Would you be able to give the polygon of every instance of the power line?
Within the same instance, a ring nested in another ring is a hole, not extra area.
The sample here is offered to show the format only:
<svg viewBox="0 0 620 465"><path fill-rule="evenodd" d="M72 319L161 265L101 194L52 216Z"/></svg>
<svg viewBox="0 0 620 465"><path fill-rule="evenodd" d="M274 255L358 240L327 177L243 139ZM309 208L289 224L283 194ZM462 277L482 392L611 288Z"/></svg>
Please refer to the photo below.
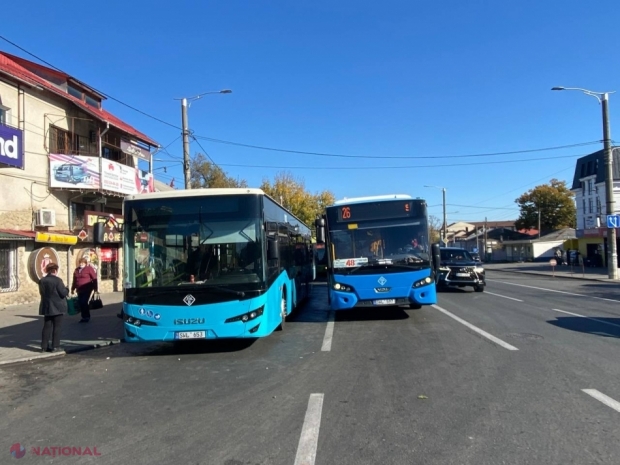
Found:
<svg viewBox="0 0 620 465"><path fill-rule="evenodd" d="M495 161L464 163L432 165L418 165L396 166L355 167L349 166L336 167L314 166L284 166L262 165L236 164L220 164L219 166L239 167L260 168L285 169L323 170L367 170L390 169L408 169L431 168L444 168L456 166L464 166L483 165L496 164L519 163L534 161L572 158L585 156L583 155L566 155L568 156L546 157L513 160Z"/></svg>
<svg viewBox="0 0 620 465"><path fill-rule="evenodd" d="M196 142L207 157L216 167L219 167L219 165L215 162L204 148L197 139L196 136L192 135L191 136L194 140ZM241 166L250 166L248 165L238 165ZM228 166L234 166L232 165L225 165Z"/></svg>
<svg viewBox="0 0 620 465"><path fill-rule="evenodd" d="M181 130L181 128L175 125L149 114L126 103L104 92L99 90L94 87L89 85L88 86L100 94L116 102L141 114L168 126ZM36 55L32 53L1 35L0 34L0 39L1 39L19 49L25 53L33 57L41 62L62 73L68 75L70 74L66 72L45 60Z"/></svg>
<svg viewBox="0 0 620 465"><path fill-rule="evenodd" d="M284 149L240 143L201 136L193 136L196 138L222 144L238 146L254 149L278 152L300 154L316 156L348 158L375 159L426 159L449 158L460 158L483 157L528 153L579 147L600 143L600 141L594 141L560 146L548 147L515 151L499 152L458 155L435 155L413 156L382 156L354 155L314 152L288 149Z"/></svg>

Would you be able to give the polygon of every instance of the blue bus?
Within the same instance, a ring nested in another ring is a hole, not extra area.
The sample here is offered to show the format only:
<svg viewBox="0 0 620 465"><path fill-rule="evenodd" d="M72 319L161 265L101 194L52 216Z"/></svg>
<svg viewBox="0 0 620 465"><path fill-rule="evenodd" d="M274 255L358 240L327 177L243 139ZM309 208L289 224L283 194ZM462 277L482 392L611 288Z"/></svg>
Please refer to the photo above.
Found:
<svg viewBox="0 0 620 465"><path fill-rule="evenodd" d="M326 243L328 262L327 274L329 303L332 310L408 305L413 309L437 303L436 285L437 273L440 262L438 244L430 245L426 201L406 195L379 196L344 199L327 208L325 216L316 221L317 243Z"/></svg>
<svg viewBox="0 0 620 465"><path fill-rule="evenodd" d="M202 189L131 195L124 199L124 289L123 312L125 339L129 342L229 338L255 338L267 336L277 329L284 329L285 317L308 296L312 277L313 258L310 228L259 189L236 188L232 189Z"/></svg>

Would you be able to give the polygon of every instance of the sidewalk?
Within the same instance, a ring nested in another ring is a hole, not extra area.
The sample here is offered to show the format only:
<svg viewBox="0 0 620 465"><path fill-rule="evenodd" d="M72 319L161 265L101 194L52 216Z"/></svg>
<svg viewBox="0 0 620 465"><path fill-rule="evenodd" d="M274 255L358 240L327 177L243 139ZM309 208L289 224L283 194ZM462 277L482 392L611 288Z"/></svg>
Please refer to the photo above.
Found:
<svg viewBox="0 0 620 465"><path fill-rule="evenodd" d="M38 315L38 304L31 304L11 306L0 308L0 366L7 364L61 356L70 353L120 343L123 336L123 329L122 322L116 315L121 311L122 292L100 294L105 305L102 309L91 311L91 319L89 323L78 323L80 319L79 314L71 316L65 314L62 326L61 339L61 348L65 350L57 353L41 353L40 348L43 323L43 317Z"/></svg>
<svg viewBox="0 0 620 465"><path fill-rule="evenodd" d="M528 274L535 275L540 275L559 278L579 279L584 280L608 282L613 282L608 277L607 268L584 268L576 266L575 267L565 266L556 266L554 270L547 262L528 262L524 263L484 263L485 270Z"/></svg>

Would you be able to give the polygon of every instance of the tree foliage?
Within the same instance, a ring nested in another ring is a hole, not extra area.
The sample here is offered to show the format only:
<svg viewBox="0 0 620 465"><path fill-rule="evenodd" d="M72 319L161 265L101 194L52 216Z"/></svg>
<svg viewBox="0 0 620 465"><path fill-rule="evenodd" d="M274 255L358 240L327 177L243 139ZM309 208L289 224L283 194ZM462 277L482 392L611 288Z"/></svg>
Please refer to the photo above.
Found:
<svg viewBox="0 0 620 465"><path fill-rule="evenodd" d="M430 233L430 240L431 244L437 243L440 241L442 225L442 221L434 215L429 215L428 220L429 227Z"/></svg>
<svg viewBox="0 0 620 465"><path fill-rule="evenodd" d="M265 178L260 188L294 214L308 226L313 227L314 221L318 215L324 213L325 207L334 203L335 199L334 195L330 190L325 190L313 194L306 190L303 180L295 178L291 173L281 172L277 174L272 182Z"/></svg>
<svg viewBox="0 0 620 465"><path fill-rule="evenodd" d="M190 168L190 180L192 188L234 188L247 187L247 182L241 178L241 180L228 176L227 173L218 166L209 161L203 154L198 153L191 161Z"/></svg>
<svg viewBox="0 0 620 465"><path fill-rule="evenodd" d="M556 179L551 179L549 183L537 186L525 193L515 200L520 209L520 215L514 225L519 229L538 229L539 212L540 210L540 222L542 231L551 231L567 227L575 227L576 219L576 208L574 203L573 194L569 189L565 181L560 181Z"/></svg>

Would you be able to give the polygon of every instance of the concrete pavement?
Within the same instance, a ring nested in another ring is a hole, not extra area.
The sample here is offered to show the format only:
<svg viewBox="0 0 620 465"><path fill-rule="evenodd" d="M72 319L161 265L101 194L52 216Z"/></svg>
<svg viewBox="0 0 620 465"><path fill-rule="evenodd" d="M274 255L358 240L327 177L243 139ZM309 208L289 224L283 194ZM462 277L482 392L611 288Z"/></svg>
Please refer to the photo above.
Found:
<svg viewBox="0 0 620 465"><path fill-rule="evenodd" d="M65 314L62 328L61 339L61 347L63 351L56 353L40 353L40 346L43 317L38 315L38 304L31 304L11 306L0 309L0 365L57 357L70 353L108 345L120 343L123 333L121 320L115 316L121 309L122 293L106 293L101 295L105 307L98 310L91 311L91 319L89 323L81 324L79 315L70 316Z"/></svg>
<svg viewBox="0 0 620 465"><path fill-rule="evenodd" d="M495 271L517 273L530 274L560 278L579 279L610 282L608 277L606 268L593 268L565 265L561 266L551 267L548 262L530 262L516 263L484 263L484 269L491 271Z"/></svg>

